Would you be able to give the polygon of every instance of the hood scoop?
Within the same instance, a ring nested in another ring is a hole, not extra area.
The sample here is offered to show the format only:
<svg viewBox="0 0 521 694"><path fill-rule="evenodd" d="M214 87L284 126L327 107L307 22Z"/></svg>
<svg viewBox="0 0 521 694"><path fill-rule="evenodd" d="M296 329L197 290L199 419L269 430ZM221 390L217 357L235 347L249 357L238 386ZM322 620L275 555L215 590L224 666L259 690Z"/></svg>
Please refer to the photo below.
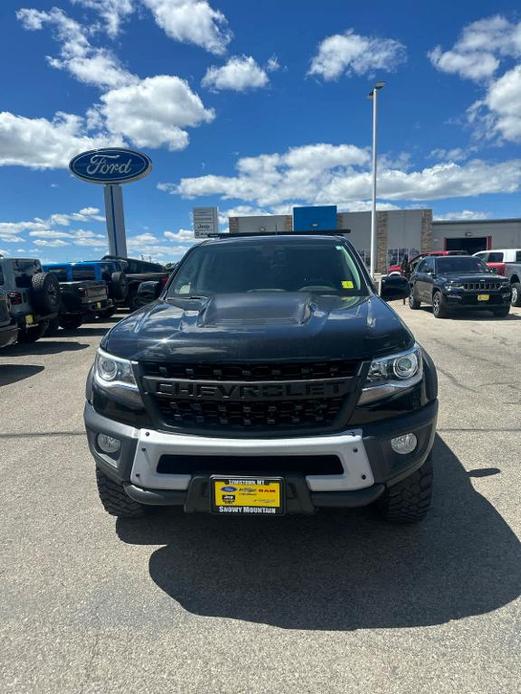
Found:
<svg viewBox="0 0 521 694"><path fill-rule="evenodd" d="M212 297L201 312L198 323L202 327L250 327L274 325L297 325L305 323L311 317L310 294L302 293L274 292L254 292L246 294L232 294L220 295Z"/></svg>

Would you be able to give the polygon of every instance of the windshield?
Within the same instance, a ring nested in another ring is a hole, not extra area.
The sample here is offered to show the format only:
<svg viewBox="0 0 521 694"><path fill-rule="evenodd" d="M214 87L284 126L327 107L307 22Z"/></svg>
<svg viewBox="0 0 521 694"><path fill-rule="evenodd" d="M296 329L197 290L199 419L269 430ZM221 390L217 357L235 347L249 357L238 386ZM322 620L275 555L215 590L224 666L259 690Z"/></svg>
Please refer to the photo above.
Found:
<svg viewBox="0 0 521 694"><path fill-rule="evenodd" d="M282 241L274 243L259 240L255 242L226 243L199 247L193 250L182 264L169 289L168 297L181 296L206 296L218 294L268 291L279 292L293 292L302 291L331 294L356 295L366 294L367 290L351 251L345 244L328 241L300 242Z"/></svg>
<svg viewBox="0 0 521 694"><path fill-rule="evenodd" d="M447 256L449 257L440 258L436 259L438 272L443 273L459 273L488 272L488 268L483 261L476 257L468 256Z"/></svg>

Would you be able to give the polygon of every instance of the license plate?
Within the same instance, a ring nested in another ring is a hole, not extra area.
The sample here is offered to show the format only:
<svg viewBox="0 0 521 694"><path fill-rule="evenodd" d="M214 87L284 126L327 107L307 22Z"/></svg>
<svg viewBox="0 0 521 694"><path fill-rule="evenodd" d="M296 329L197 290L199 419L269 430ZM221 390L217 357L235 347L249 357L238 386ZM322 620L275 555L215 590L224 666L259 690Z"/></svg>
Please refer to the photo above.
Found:
<svg viewBox="0 0 521 694"><path fill-rule="evenodd" d="M477 301L489 301L490 295L488 294L478 294L477 297Z"/></svg>
<svg viewBox="0 0 521 694"><path fill-rule="evenodd" d="M26 315L25 317L25 321L26 325L33 325L35 321L33 315Z"/></svg>
<svg viewBox="0 0 521 694"><path fill-rule="evenodd" d="M102 303L101 302L97 302L95 306L96 306L97 309L101 309L102 305Z"/></svg>
<svg viewBox="0 0 521 694"><path fill-rule="evenodd" d="M212 512L220 514L241 515L274 515L283 514L285 509L284 481L282 478L218 477L212 476L210 480L212 497Z"/></svg>

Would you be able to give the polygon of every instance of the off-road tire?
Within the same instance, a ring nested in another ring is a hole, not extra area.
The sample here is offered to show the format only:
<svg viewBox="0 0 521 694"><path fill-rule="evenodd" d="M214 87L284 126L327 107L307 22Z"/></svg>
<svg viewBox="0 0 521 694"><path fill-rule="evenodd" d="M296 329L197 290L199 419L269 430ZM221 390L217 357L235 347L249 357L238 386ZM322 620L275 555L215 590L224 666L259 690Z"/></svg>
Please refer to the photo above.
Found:
<svg viewBox="0 0 521 694"><path fill-rule="evenodd" d="M511 285L512 293L511 301L511 305L517 307L521 306L521 283L517 282L513 282Z"/></svg>
<svg viewBox="0 0 521 694"><path fill-rule="evenodd" d="M42 314L46 314L55 313L59 310L61 298L60 284L56 276L53 273L39 272L31 276L31 299L35 310Z"/></svg>
<svg viewBox="0 0 521 694"><path fill-rule="evenodd" d="M408 299L408 304L411 310L419 310L421 307L421 301L418 300L414 295L414 291L412 287L411 288L410 293Z"/></svg>
<svg viewBox="0 0 521 694"><path fill-rule="evenodd" d="M18 342L22 344L31 344L35 342L42 337L46 332L48 328L48 322L42 321L36 326L32 327L28 327L18 330Z"/></svg>
<svg viewBox="0 0 521 694"><path fill-rule="evenodd" d="M74 316L60 315L59 318L59 323L62 328L66 330L74 330L79 328L83 323L83 316Z"/></svg>
<svg viewBox="0 0 521 694"><path fill-rule="evenodd" d="M109 308L103 309L99 311L98 310L97 316L101 318L109 318L113 316L116 312L118 307L112 306Z"/></svg>
<svg viewBox="0 0 521 694"><path fill-rule="evenodd" d="M431 501L433 477L433 467L430 455L423 466L407 478L388 488L384 494L377 502L377 509L381 517L386 521L399 524L415 523L421 521L426 515L430 507Z"/></svg>
<svg viewBox="0 0 521 694"><path fill-rule="evenodd" d="M135 311L141 307L140 301L138 296L137 287L132 287L129 291L126 303L131 313Z"/></svg>
<svg viewBox="0 0 521 694"><path fill-rule="evenodd" d="M110 292L111 298L122 301L126 299L128 294L129 289L128 280L126 274L118 271L111 274Z"/></svg>
<svg viewBox="0 0 521 694"><path fill-rule="evenodd" d="M60 326L59 319L60 318L56 317L48 321L48 327L45 333L48 336L52 336L57 334Z"/></svg>
<svg viewBox="0 0 521 694"><path fill-rule="evenodd" d="M494 308L493 311L494 316L504 318L509 315L510 310L510 306L508 305L503 307L498 308Z"/></svg>
<svg viewBox="0 0 521 694"><path fill-rule="evenodd" d="M96 468L96 478L99 497L106 512L111 515L123 518L137 518L143 516L147 507L131 499L124 491L123 486L114 481L107 476L98 468Z"/></svg>
<svg viewBox="0 0 521 694"><path fill-rule="evenodd" d="M434 317L442 319L448 317L448 312L444 298L441 291L437 290L433 292L432 303L432 309Z"/></svg>

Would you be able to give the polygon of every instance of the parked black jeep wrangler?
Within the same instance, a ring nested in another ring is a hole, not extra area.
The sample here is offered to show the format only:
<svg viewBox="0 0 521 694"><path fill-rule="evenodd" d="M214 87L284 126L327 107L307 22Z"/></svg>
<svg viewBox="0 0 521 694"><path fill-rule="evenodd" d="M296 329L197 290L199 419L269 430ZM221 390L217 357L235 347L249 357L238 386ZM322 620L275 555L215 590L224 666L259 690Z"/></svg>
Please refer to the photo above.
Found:
<svg viewBox="0 0 521 694"><path fill-rule="evenodd" d="M294 233L212 239L188 251L158 299L117 324L103 338L87 382L85 420L90 449L96 463L99 494L106 511L117 516L137 516L153 505L182 505L187 512L200 511L224 515L310 513L321 507L356 507L375 503L384 518L396 522L414 522L424 518L430 503L432 479L431 453L437 417L437 377L432 360L391 308L377 293L362 261L347 239L338 235ZM404 298L408 291L407 281L399 276L386 278L382 292L388 298Z"/></svg>
<svg viewBox="0 0 521 694"><path fill-rule="evenodd" d="M59 283L56 277L51 273L43 272L41 263L38 259L24 258L8 258L0 256L0 288L7 291L10 303L10 312L18 327L18 341L24 343L31 343L43 336L47 330L51 321L57 317L61 299Z"/></svg>

